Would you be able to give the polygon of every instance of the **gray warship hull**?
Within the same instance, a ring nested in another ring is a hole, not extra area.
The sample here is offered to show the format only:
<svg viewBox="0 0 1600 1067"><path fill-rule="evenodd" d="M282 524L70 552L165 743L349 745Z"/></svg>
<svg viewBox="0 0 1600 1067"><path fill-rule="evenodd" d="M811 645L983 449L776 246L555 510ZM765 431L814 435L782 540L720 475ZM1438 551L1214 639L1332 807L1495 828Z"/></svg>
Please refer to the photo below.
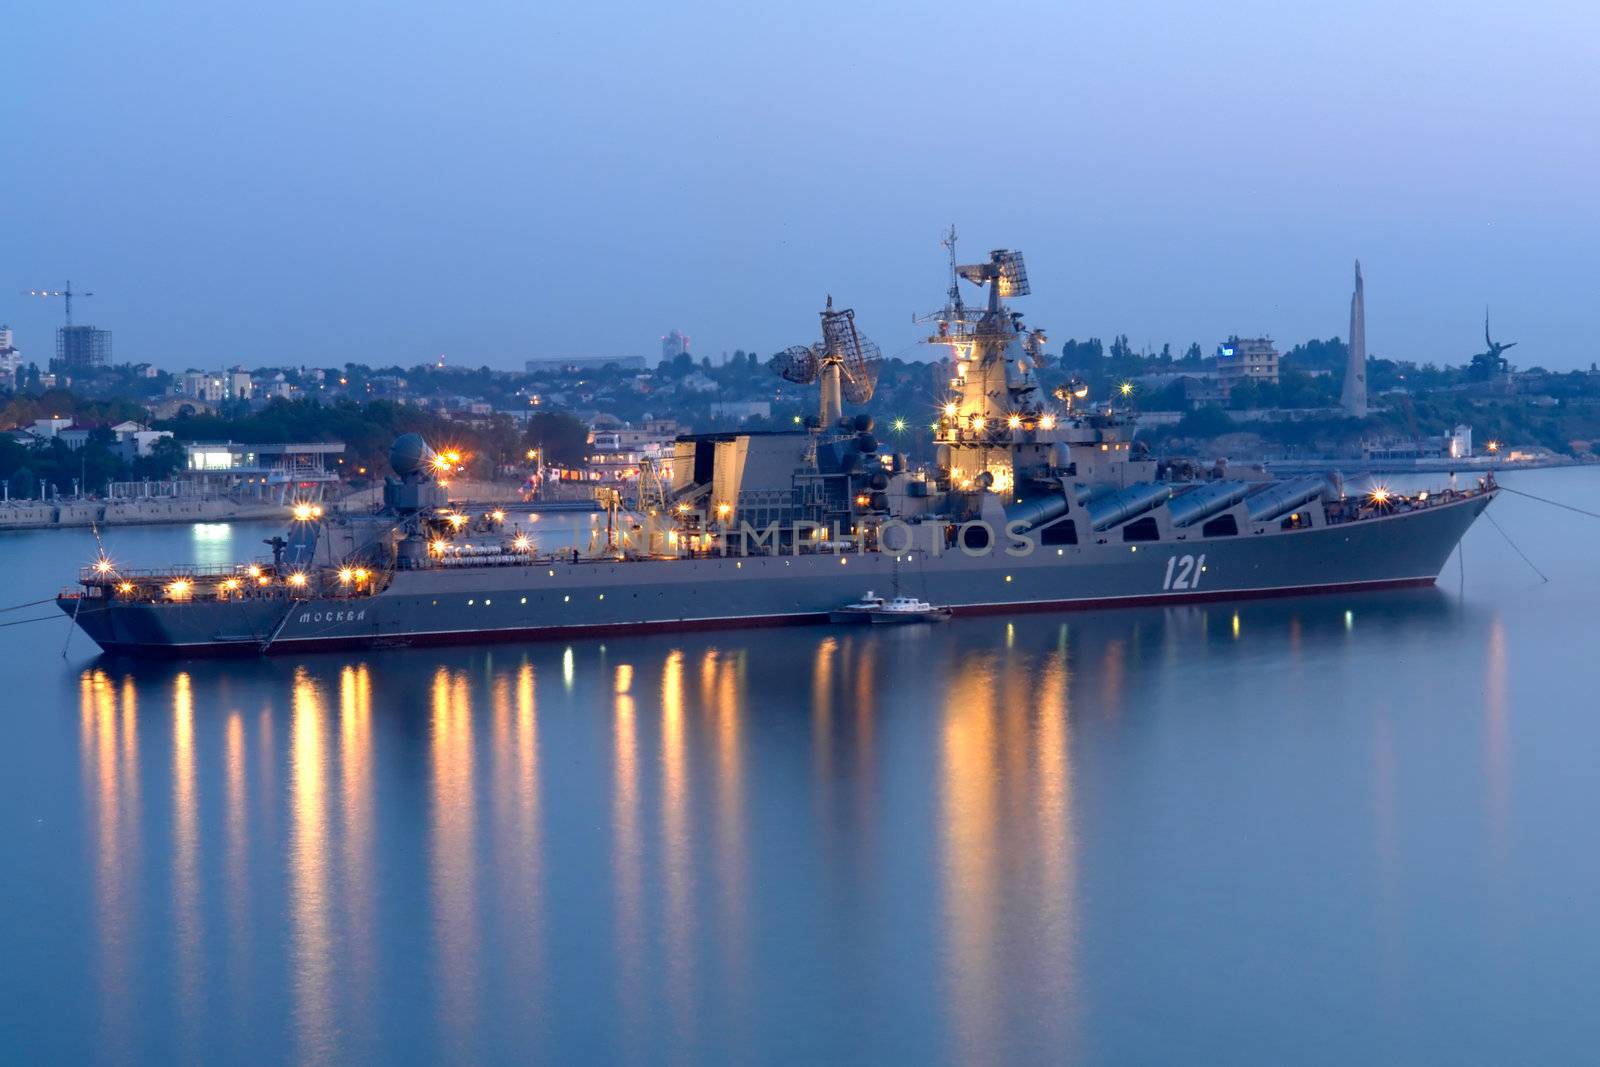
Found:
<svg viewBox="0 0 1600 1067"><path fill-rule="evenodd" d="M530 559L503 566L397 571L385 589L371 595L182 602L127 602L64 594L57 603L106 652L146 656L253 655L340 649L578 637L662 630L825 622L830 612L870 591L895 588L963 614L1092 608L1285 595L1432 584L1465 531L1493 498L1493 490L1414 511L1290 531L1127 544L1113 541L1060 547L1037 544L1027 554L1010 555L999 546L977 555L953 547L939 552L837 551L653 559L552 561Z"/></svg>

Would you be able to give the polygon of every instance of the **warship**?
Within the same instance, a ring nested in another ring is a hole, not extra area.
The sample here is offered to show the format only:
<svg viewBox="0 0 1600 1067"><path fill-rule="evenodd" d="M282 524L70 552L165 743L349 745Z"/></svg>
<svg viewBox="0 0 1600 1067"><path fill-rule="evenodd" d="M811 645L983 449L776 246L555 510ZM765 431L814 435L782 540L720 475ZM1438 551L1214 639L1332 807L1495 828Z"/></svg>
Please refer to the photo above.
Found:
<svg viewBox="0 0 1600 1067"><path fill-rule="evenodd" d="M878 440L869 416L844 412L873 396L881 356L846 308L821 311L821 340L780 352L769 364L784 380L818 389L818 412L795 430L687 434L676 439L670 469L645 469L632 507L607 499L605 531L587 550L548 549L502 521L452 505L436 468L449 466L416 434L395 441L382 505L369 514L334 517L312 502L296 503L288 536L272 539L272 558L220 567L129 571L102 554L56 602L105 652L147 656L242 654L603 635L667 629L821 622L874 589L895 589L960 615L1290 595L1432 584L1460 539L1498 491L1491 477L1469 488L1404 494L1381 488L1349 495L1337 473L1275 481L1230 477L1225 470L1156 459L1136 436L1137 418L1116 398L1092 402L1078 378L1046 391L1037 372L1047 364L1046 337L1009 304L1031 291L1022 254L998 249L976 264L959 264L952 230L947 302L931 316L930 344L942 348L946 389L935 418L936 461L919 468ZM962 285L979 293L969 307Z"/></svg>

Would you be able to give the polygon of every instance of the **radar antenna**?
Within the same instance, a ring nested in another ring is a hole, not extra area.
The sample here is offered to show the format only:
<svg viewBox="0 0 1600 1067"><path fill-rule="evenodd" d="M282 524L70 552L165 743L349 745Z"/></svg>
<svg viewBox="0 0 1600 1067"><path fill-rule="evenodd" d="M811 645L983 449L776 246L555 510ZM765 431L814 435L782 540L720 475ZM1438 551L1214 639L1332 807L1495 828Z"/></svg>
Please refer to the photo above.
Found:
<svg viewBox="0 0 1600 1067"><path fill-rule="evenodd" d="M809 384L820 381L821 426L830 427L840 420L843 401L858 405L867 403L873 395L881 368L882 356L877 345L856 329L853 309L834 310L831 294L821 315L823 340L810 346L793 346L775 355L767 364L780 377L797 384Z"/></svg>
<svg viewBox="0 0 1600 1067"><path fill-rule="evenodd" d="M997 311L999 299L1028 295L1031 291L1022 254L1014 250L999 249L990 252L990 258L987 263L964 265L955 268L960 277L976 285L990 285L990 311Z"/></svg>

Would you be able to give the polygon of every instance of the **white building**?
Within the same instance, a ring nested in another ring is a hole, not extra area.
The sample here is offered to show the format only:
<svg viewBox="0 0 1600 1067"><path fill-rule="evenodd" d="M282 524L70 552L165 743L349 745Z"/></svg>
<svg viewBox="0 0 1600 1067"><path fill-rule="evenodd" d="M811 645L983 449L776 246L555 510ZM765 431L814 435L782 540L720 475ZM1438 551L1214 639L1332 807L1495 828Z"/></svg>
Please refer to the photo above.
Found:
<svg viewBox="0 0 1600 1067"><path fill-rule="evenodd" d="M14 347L13 332L9 326L0 323L0 384L10 384L23 366L22 353Z"/></svg>

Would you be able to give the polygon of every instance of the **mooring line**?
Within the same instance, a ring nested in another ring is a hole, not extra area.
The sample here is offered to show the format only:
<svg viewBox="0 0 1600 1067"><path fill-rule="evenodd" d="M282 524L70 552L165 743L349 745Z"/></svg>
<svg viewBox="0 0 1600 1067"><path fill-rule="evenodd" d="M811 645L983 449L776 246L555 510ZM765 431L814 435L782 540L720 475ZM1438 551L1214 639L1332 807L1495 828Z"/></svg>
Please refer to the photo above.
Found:
<svg viewBox="0 0 1600 1067"><path fill-rule="evenodd" d="M27 624L31 623L52 621L60 617L56 615L51 615L0 623L0 628Z"/></svg>
<svg viewBox="0 0 1600 1067"><path fill-rule="evenodd" d="M1541 578L1543 582L1548 583L1549 579L1516 544L1490 513L1484 511L1484 516L1523 560Z"/></svg>
<svg viewBox="0 0 1600 1067"><path fill-rule="evenodd" d="M1539 496L1502 485L1496 487L1501 491L1518 495L1593 518L1600 519L1600 513L1590 511L1557 501Z"/></svg>
<svg viewBox="0 0 1600 1067"><path fill-rule="evenodd" d="M0 613L6 613L37 605L55 602L55 596L42 599L18 604L2 608L0 608Z"/></svg>

